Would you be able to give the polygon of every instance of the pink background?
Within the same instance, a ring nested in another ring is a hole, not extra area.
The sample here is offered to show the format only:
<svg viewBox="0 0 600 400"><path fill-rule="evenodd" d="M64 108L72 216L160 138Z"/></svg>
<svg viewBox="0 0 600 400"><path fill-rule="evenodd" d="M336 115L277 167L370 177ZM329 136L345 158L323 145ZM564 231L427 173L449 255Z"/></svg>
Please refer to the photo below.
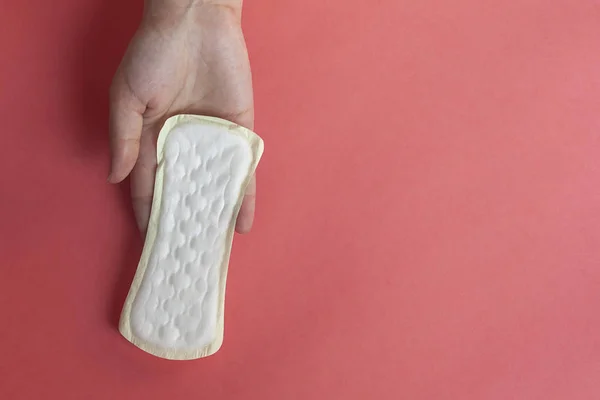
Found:
<svg viewBox="0 0 600 400"><path fill-rule="evenodd" d="M0 15L0 112L2 127L0 154L0 318L0 399L238 399L249 400L391 399L579 400L600 398L600 6L593 0L381 0L377 1L247 0L244 22L255 78L257 129L267 145L259 171L259 206L254 234L236 238L228 283L225 345L215 357L191 362L170 362L144 354L119 336L115 326L141 250L125 187L107 186L107 86L139 18L140 2L110 0L4 1Z"/></svg>

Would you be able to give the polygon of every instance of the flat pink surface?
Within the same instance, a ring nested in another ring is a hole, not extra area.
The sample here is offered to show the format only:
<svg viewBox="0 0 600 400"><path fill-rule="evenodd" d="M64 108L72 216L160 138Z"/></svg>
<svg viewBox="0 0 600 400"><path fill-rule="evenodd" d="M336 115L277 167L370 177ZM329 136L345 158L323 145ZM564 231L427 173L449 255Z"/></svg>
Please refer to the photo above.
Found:
<svg viewBox="0 0 600 400"><path fill-rule="evenodd" d="M0 155L0 316L0 399L59 399L422 400L598 400L600 391L600 6L593 0L417 0L343 1L301 0L247 0L244 21L255 77L258 133L265 139L266 153L259 169L259 204L256 228L250 236L236 238L228 283L225 344L217 356L190 362L168 362L143 353L118 335L116 323L141 250L125 187L107 186L107 86L138 20L141 4L114 0L56 1L6 1L0 14L0 113L2 124Z"/></svg>

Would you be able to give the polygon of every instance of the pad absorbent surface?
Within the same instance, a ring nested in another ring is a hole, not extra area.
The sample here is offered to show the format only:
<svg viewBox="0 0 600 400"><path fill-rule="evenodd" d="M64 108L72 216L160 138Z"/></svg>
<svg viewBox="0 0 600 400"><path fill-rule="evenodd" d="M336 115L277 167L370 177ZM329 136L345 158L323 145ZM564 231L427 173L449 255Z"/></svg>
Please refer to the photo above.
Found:
<svg viewBox="0 0 600 400"><path fill-rule="evenodd" d="M229 258L237 215L243 199L245 188L252 176L263 151L263 141L252 131L221 119L191 115L178 115L167 120L159 135L157 146L157 169L151 215L143 252L121 315L120 330L123 336L140 348L156 356L171 359L192 359L211 355L220 348L223 338L224 296Z"/></svg>

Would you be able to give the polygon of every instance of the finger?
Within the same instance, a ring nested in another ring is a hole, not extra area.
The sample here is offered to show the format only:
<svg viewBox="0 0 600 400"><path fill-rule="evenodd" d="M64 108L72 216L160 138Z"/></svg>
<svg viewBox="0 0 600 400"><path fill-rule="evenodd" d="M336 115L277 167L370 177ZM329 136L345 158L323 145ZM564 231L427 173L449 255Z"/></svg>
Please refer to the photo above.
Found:
<svg viewBox="0 0 600 400"><path fill-rule="evenodd" d="M236 232L243 234L250 232L254 219L256 196L256 178L257 177L253 176L248 184L236 223Z"/></svg>
<svg viewBox="0 0 600 400"><path fill-rule="evenodd" d="M139 156L135 165L131 173L131 192L132 204L136 218L137 224L143 235L146 232L151 211L157 162L156 157L156 135L154 130L146 130L141 134Z"/></svg>
<svg viewBox="0 0 600 400"><path fill-rule="evenodd" d="M253 175L246 189L244 197L236 222L236 231L241 234L249 233L252 227L254 219L256 200L256 177ZM252 130L254 126L254 111L252 107L242 112L228 116L226 119Z"/></svg>
<svg viewBox="0 0 600 400"><path fill-rule="evenodd" d="M117 72L111 88L110 99L110 119L111 165L108 181L112 183L116 183L120 182L127 177L134 167L138 156L140 144L140 137L143 123L143 119L142 115L146 109L145 105L141 103L131 91L121 73Z"/></svg>

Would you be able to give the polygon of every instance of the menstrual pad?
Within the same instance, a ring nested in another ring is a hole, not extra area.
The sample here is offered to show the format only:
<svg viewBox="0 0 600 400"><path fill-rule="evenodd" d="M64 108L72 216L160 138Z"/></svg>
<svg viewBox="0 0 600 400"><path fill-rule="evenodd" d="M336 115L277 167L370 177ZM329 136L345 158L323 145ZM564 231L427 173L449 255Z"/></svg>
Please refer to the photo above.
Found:
<svg viewBox="0 0 600 400"><path fill-rule="evenodd" d="M189 115L178 115L167 120L159 135L157 146L157 171L151 215L145 243L140 262L121 315L120 330L124 337L140 348L156 356L171 359L192 359L211 355L219 349L223 340L223 318L226 277L236 218L242 202L245 188L253 174L263 150L262 140L250 130L221 119Z"/></svg>

